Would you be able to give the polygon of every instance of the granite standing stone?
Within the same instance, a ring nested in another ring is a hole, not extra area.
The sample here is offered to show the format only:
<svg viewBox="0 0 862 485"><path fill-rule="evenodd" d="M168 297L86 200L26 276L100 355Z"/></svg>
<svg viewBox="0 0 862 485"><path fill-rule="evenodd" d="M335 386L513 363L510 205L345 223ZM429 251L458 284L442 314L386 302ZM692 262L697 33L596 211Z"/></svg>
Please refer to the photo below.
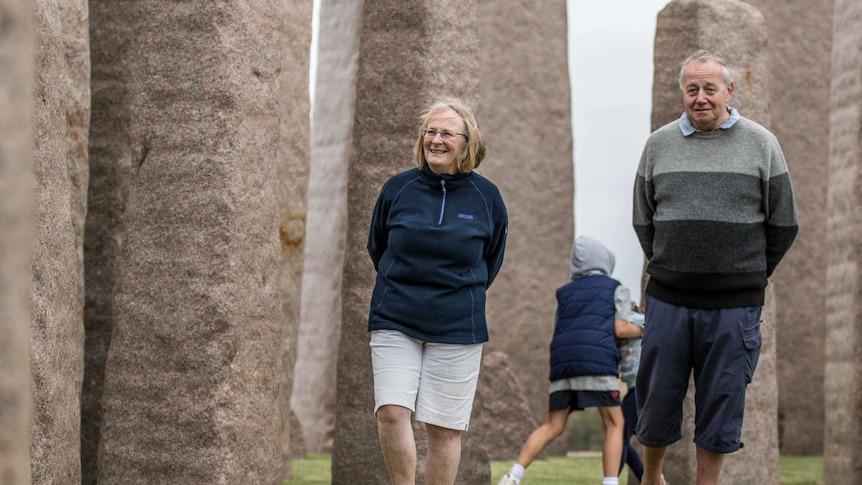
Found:
<svg viewBox="0 0 862 485"><path fill-rule="evenodd" d="M0 482L11 485L31 484L29 449L30 430L29 423L32 413L30 386L30 304L32 281L32 245L35 221L35 197L33 189L33 126L34 32L32 3L25 0L0 0L0 9L3 13L4 23L0 31L0 98L0 431Z"/></svg>
<svg viewBox="0 0 862 485"><path fill-rule="evenodd" d="M33 266L31 343L32 387L34 408L30 439L31 476L34 483L72 483L80 481L80 397L83 368L83 337L79 301L79 260L71 207L72 193L67 156L67 83L72 82L64 56L65 50L59 4L52 0L40 0L33 3L36 23L36 51L34 162L36 201L36 221L33 245Z"/></svg>
<svg viewBox="0 0 862 485"><path fill-rule="evenodd" d="M478 390L482 407L482 425L485 436L485 448L490 459L512 461L516 458L529 435L544 422L535 418L523 390L524 386L519 379L508 355L501 351L492 351L484 354ZM560 438L564 445L567 440Z"/></svg>
<svg viewBox="0 0 862 485"><path fill-rule="evenodd" d="M83 247L85 222L87 209L88 173L88 144L91 107L90 84L90 55L88 2L84 0L69 0L58 3L61 30L60 37L64 53L65 67L68 78L65 83L64 108L66 127L66 156L70 186L70 207L78 265L77 277L78 281L77 291L79 303L78 313L82 315L84 304Z"/></svg>
<svg viewBox="0 0 862 485"><path fill-rule="evenodd" d="M283 315L280 306L277 166L283 1L259 0L219 3L196 1L174 4L147 0L115 4L114 15L126 15L132 35L126 59L130 83L132 164L123 218L122 244L113 307L113 330L106 364L101 433L98 454L99 484L156 483L210 484L215 483L279 484L282 476L278 398L282 360Z"/></svg>
<svg viewBox="0 0 862 485"><path fill-rule="evenodd" d="M491 337L489 349L504 351L509 357L535 420L544 423L547 413L549 343L552 337L556 305L555 290L569 281L569 260L574 231L573 199L574 189L570 84L568 76L566 2L562 0L484 0L479 2L480 66L482 105L477 114L485 129L489 156L494 161L484 170L500 187L509 208L509 230L505 264L489 293L488 322ZM524 422L516 434L522 443L530 436L532 422ZM556 440L549 449L565 453L567 440ZM488 441L506 442L509 438L489 433Z"/></svg>
<svg viewBox="0 0 862 485"><path fill-rule="evenodd" d="M281 448L285 479L291 477L291 415L290 404L294 381L294 365L296 358L302 283L303 259L306 237L306 201L308 189L310 150L310 129L309 66L312 20L312 0L281 0L285 14L282 35L281 93L280 98L281 131L277 160L278 186L277 191L280 218L279 231L281 246L281 284L282 312L284 316L283 366L279 398L282 433Z"/></svg>
<svg viewBox="0 0 862 485"><path fill-rule="evenodd" d="M793 180L800 231L793 245L772 277L776 296L776 321L781 323L776 333L779 398L779 443L781 452L794 455L822 455L825 414L823 392L824 366L811 364L824 361L827 282L825 270L828 246L822 243L826 228L828 163L829 131L830 62L832 47L833 0L745 0L763 13L768 36L767 52L770 80L769 87L771 128L781 144Z"/></svg>
<svg viewBox="0 0 862 485"><path fill-rule="evenodd" d="M829 250L827 273L827 301L825 382L824 386L826 415L823 480L825 485L854 484L862 483L862 420L862 284L862 212L862 192L859 187L862 180L862 70L862 0L836 0L834 12L834 35L831 70L832 74L828 204L826 243Z"/></svg>
<svg viewBox="0 0 862 485"><path fill-rule="evenodd" d="M312 452L330 452L334 435L336 394L336 368L342 313L341 297L346 225L347 170L352 142L360 19L363 2L350 0L321 0L320 5L317 64L308 196L308 210L301 310L294 384L291 404L300 422L307 449Z"/></svg>
<svg viewBox="0 0 862 485"><path fill-rule="evenodd" d="M88 147L91 107L89 13L88 2L83 0L58 1L61 27L61 39L64 52L65 66L67 77L63 99L66 130L66 157L70 194L70 213L75 243L75 251L77 263L76 280L77 284L76 293L77 300L76 319L81 320L75 325L83 325L85 298L84 253L85 225L87 210L89 171L89 160ZM82 454L81 468L82 480L84 463ZM84 339L85 328L78 330ZM83 388L80 405L83 411ZM82 342L82 353L86 345ZM85 446L82 439L79 446Z"/></svg>
<svg viewBox="0 0 862 485"><path fill-rule="evenodd" d="M91 97L92 107L89 130L89 184L84 239L84 261L85 299L84 312L85 342L84 380L81 396L81 440L82 484L95 485L97 478L97 454L101 433L103 385L106 359L114 320L114 296L124 232L123 218L131 175L133 79L128 63L131 59L131 43L134 37L134 19L126 13L129 8L126 2L93 0L89 4L89 29L91 65Z"/></svg>
<svg viewBox="0 0 862 485"><path fill-rule="evenodd" d="M388 475L377 438L377 427L373 412L373 391L367 321L370 297L376 277L366 247L371 212L381 186L390 176L414 166L412 156L419 113L433 100L442 95L460 96L477 110L479 91L479 48L477 6L475 1L461 2L446 0L432 3L395 0L365 0L362 13L356 93L356 107L352 154L348 171L348 222L345 254L342 325L338 360L336 421L332 468L332 483L336 485L352 483L388 483ZM487 465L487 455L481 450L477 453L463 452L459 474ZM492 152L482 164L482 169L505 161ZM464 434L465 441L469 441L472 430ZM478 482L489 483L490 475Z"/></svg>
<svg viewBox="0 0 862 485"><path fill-rule="evenodd" d="M678 118L684 109L678 81L680 64L689 54L701 47L725 56L734 80L734 92L730 104L744 116L769 128L768 95L768 71L766 51L767 36L762 15L756 8L736 0L672 0L658 15L655 43L655 71L653 97L652 130ZM763 344L756 374L746 393L746 410L742 436L745 447L725 459L722 477L724 484L778 484L777 405L777 381L775 372L775 340L776 322L774 318L772 286L770 284L763 313L761 329ZM665 475L669 483L693 483L695 479L695 448L691 441L693 434L693 385L690 386L684 405L683 439L669 447L665 463Z"/></svg>

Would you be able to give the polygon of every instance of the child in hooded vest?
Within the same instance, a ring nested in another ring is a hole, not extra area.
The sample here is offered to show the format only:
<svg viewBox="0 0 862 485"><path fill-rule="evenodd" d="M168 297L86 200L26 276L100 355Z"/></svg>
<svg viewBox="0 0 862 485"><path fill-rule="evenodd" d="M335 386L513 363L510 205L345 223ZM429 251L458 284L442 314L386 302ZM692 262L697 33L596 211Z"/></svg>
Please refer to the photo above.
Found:
<svg viewBox="0 0 862 485"><path fill-rule="evenodd" d="M616 339L636 338L642 334L642 329L628 320L631 309L630 290L611 277L615 262L614 254L596 239L580 235L574 242L571 255L571 281L556 291L557 304L554 333L550 346L550 370L549 409L546 421L530 435L508 474L501 478L497 485L519 485L527 467L548 444L564 432L570 412L593 407L598 408L605 431L602 454L603 476L602 485L617 485L623 446L624 421L620 398L619 364L621 355Z"/></svg>

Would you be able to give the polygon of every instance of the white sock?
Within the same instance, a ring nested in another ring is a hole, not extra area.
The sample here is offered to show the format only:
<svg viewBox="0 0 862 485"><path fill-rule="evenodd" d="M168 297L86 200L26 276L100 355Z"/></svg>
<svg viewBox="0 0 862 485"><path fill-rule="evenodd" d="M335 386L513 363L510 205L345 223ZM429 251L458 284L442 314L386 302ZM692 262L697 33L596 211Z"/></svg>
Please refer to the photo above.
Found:
<svg viewBox="0 0 862 485"><path fill-rule="evenodd" d="M525 468L516 462L511 468L508 474L513 479L519 484L525 473Z"/></svg>
<svg viewBox="0 0 862 485"><path fill-rule="evenodd" d="M618 477L603 477L601 485L619 485Z"/></svg>

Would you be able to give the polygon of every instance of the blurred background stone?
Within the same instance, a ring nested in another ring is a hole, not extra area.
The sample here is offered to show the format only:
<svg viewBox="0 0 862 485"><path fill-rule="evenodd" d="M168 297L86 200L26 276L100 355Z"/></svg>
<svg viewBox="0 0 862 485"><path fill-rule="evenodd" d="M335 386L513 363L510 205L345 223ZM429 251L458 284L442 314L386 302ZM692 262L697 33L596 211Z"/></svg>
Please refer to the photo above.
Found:
<svg viewBox="0 0 862 485"><path fill-rule="evenodd" d="M826 316L825 375L824 387L826 415L823 480L826 485L862 483L862 465L858 459L862 454L862 323L862 244L862 231L860 177L862 170L862 53L862 0L837 0L834 6L834 38L831 62L831 98L827 236L825 242L828 248Z"/></svg>
<svg viewBox="0 0 862 485"><path fill-rule="evenodd" d="M30 359L32 264L32 244L35 222L35 203L33 168L33 92L35 41L32 3L18 0L0 0L4 23L0 33L0 111L0 342L0 454L0 478L9 485L25 485L31 483L29 447L30 421L32 414Z"/></svg>

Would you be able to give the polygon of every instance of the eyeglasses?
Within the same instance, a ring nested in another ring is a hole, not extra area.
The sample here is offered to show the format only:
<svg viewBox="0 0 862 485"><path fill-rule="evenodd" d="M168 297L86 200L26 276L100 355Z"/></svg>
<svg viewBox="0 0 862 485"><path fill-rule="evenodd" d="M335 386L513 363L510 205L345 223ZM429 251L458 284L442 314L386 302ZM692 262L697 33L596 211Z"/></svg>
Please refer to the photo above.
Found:
<svg viewBox="0 0 862 485"><path fill-rule="evenodd" d="M466 139L469 139L468 135L463 133L459 133L447 131L440 131L432 129L421 130L426 138L433 139L439 134L444 141L450 141L456 136L462 136Z"/></svg>

